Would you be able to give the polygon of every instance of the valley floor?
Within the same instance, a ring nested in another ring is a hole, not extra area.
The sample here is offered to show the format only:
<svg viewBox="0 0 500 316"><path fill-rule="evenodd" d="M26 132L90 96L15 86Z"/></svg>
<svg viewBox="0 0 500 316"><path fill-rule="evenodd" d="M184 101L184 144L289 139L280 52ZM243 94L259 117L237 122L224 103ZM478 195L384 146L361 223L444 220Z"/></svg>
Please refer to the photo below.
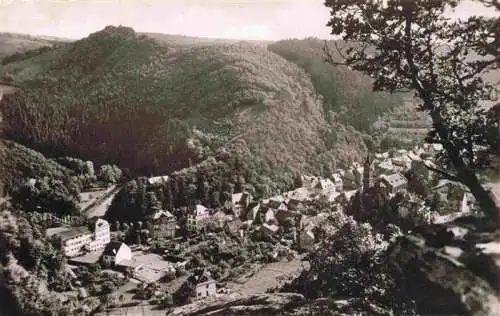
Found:
<svg viewBox="0 0 500 316"><path fill-rule="evenodd" d="M297 257L290 262L285 259L280 262L271 263L260 266L255 273L241 283L239 282L230 282L228 285L228 289L239 294L248 295L264 293L269 289L273 288L279 285L281 279L297 277L303 270L308 268L308 263L304 261L303 262L301 257Z"/></svg>

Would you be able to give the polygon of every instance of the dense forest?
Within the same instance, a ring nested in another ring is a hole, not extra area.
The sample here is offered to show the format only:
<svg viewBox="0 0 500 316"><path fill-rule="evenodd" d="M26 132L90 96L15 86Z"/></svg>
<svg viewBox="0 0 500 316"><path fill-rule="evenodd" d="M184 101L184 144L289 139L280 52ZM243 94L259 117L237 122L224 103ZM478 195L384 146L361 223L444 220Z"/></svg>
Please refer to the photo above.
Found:
<svg viewBox="0 0 500 316"><path fill-rule="evenodd" d="M57 216L80 213L78 203L80 202L79 193L97 187L104 187L122 180L126 176L116 165L108 165L94 166L93 162L69 157L59 157L55 159L50 159L36 151L11 141L0 140L0 197L11 196L11 202L16 208L30 212L49 212Z"/></svg>
<svg viewBox="0 0 500 316"><path fill-rule="evenodd" d="M361 156L365 148L361 134L351 127L346 127L340 122L327 123L320 99L304 70L261 47L243 43L192 46L156 40L138 34L126 27L109 27L84 39L48 50L17 57L0 68L0 73L8 73L13 82L21 88L17 93L5 95L1 103L4 121L4 136L52 156L75 156L101 164L116 164L130 170L135 175L146 175L166 173L192 166L218 154L218 150L226 150L231 155L238 154L259 176L270 178L264 182L274 189L286 187L295 172L320 172L331 169L332 164L342 164Z"/></svg>
<svg viewBox="0 0 500 316"><path fill-rule="evenodd" d="M402 96L383 93L373 93L371 79L353 71L344 66L332 66L326 62L325 42L316 38L302 39L282 40L268 45L269 50L298 65L306 70L317 92L324 97L324 111L329 114L330 119L334 119L342 123L351 125L361 132L369 132L372 125L382 115L402 104ZM335 46L331 40L326 47L330 54L336 55Z"/></svg>
<svg viewBox="0 0 500 316"><path fill-rule="evenodd" d="M328 67L322 60L321 43L317 40L283 41L264 47L243 42L191 45L140 35L130 28L110 26L81 40L6 58L0 72L21 88L16 93L5 95L0 104L4 120L4 136L50 156L74 156L100 164L116 164L137 176L164 174L194 166L203 161L218 161L221 153L238 157L252 175L245 180L260 194L286 189L297 172L327 175L333 170L361 157L367 146L372 149L377 145L366 133L368 127L382 114L398 104L399 98L371 92L366 78L348 69ZM208 181L219 178L215 173L206 175Z"/></svg>
<svg viewBox="0 0 500 316"><path fill-rule="evenodd" d="M205 206L216 209L222 207L231 200L233 193L245 191L257 197L265 196L276 190L275 183L267 177L259 175L253 168L236 155L230 155L226 153L221 153L216 157L210 158L194 167L184 169L171 175L168 180L157 184L150 184L147 178L141 177L129 181L114 199L106 215L109 221L131 222L144 221L158 209L179 210L184 207L201 203ZM293 182L285 182L282 186L290 190L293 186ZM179 215L185 215L180 210Z"/></svg>
<svg viewBox="0 0 500 316"><path fill-rule="evenodd" d="M0 225L0 251L2 276L6 282L0 282L0 294L2 301L0 312L9 315L53 315L55 310L60 315L70 315L83 305L78 306L78 302L75 298L67 302L68 298L60 293L70 287L65 266L65 261L62 253L47 240L45 234L45 227L23 212L13 209L1 209L0 214L1 218Z"/></svg>

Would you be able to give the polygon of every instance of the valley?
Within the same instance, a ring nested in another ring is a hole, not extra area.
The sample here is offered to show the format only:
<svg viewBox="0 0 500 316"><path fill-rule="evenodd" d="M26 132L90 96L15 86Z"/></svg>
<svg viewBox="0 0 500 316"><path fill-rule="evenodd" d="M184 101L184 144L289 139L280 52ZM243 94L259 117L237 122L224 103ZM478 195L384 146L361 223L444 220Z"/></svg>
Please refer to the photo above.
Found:
<svg viewBox="0 0 500 316"><path fill-rule="evenodd" d="M457 56L434 56L433 45L422 51L422 27L413 30L412 23L433 24L435 19L424 18L427 8L403 3L404 15L376 3L358 10L379 10L381 23L342 12L357 4L326 0L332 19L327 26L344 39L325 41L315 37L271 40L234 40L143 32L124 25L109 25L75 40L0 32L0 267L3 276L0 280L1 314L26 316L45 315L345 315L492 314L500 301L497 291L500 170L495 161L500 141L497 132L500 121L494 96L480 80L494 81L495 75L481 73L482 67L495 68L495 61L457 66ZM479 66L472 80L463 82L457 71L468 71ZM383 24L398 19L406 22L402 31ZM435 121L417 108L422 100ZM428 3L438 18L442 8ZM389 33L373 37L373 27ZM383 42L392 32L405 35ZM481 55L477 39L470 49ZM431 36L448 37L429 27ZM474 41L467 37L457 37L458 42ZM363 49L356 40L367 41Z"/></svg>

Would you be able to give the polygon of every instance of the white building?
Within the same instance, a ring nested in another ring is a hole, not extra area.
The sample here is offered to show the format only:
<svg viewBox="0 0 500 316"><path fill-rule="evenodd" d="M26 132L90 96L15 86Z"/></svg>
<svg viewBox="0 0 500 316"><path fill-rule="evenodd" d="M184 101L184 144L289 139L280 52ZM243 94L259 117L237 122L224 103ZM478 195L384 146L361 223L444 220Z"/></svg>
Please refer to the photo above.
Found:
<svg viewBox="0 0 500 316"><path fill-rule="evenodd" d="M188 288L192 291L191 295L195 297L195 299L201 299L206 297L215 296L216 294L216 282L212 277L211 279L210 273L203 270L197 270L194 274L189 277L187 281Z"/></svg>
<svg viewBox="0 0 500 316"><path fill-rule="evenodd" d="M155 176L157 177L152 177L148 179L149 184L153 185L157 184L161 184L168 181L169 177L167 176Z"/></svg>
<svg viewBox="0 0 500 316"><path fill-rule="evenodd" d="M332 174L332 179L335 186L335 190L339 192L343 191L343 181L341 175L339 173L336 173Z"/></svg>
<svg viewBox="0 0 500 316"><path fill-rule="evenodd" d="M210 215L209 211L205 206L198 204L193 207L190 207L189 212L187 216L187 227L188 231L198 231L207 226L210 219Z"/></svg>
<svg viewBox="0 0 500 316"><path fill-rule="evenodd" d="M105 265L109 266L121 264L119 263L123 262L127 262L132 260L132 252L130 248L125 243L121 242L113 241L106 246L102 255L102 259Z"/></svg>
<svg viewBox="0 0 500 316"><path fill-rule="evenodd" d="M335 191L335 184L329 179L319 179L314 188L318 193L328 193L334 191Z"/></svg>
<svg viewBox="0 0 500 316"><path fill-rule="evenodd" d="M70 227L59 229L56 233L50 234L51 229L47 230L47 235L55 239L59 239L64 253L67 257L75 257L88 251L93 252L103 249L110 241L110 230L109 223L102 219L98 219L93 226L91 231L87 226L75 227Z"/></svg>
<svg viewBox="0 0 500 316"><path fill-rule="evenodd" d="M101 219L98 219L95 224L94 227L94 232L93 239L88 245L88 250L91 251L97 251L103 249L109 242L110 244L110 227L109 223L105 220Z"/></svg>
<svg viewBox="0 0 500 316"><path fill-rule="evenodd" d="M460 212L468 213L469 212L472 210L476 201L474 197L471 193L467 192L464 192L460 207Z"/></svg>
<svg viewBox="0 0 500 316"><path fill-rule="evenodd" d="M84 253L87 245L89 245L92 241L92 232L86 227L75 227L56 234L53 236L60 239L61 243L63 252L68 257L74 257Z"/></svg>

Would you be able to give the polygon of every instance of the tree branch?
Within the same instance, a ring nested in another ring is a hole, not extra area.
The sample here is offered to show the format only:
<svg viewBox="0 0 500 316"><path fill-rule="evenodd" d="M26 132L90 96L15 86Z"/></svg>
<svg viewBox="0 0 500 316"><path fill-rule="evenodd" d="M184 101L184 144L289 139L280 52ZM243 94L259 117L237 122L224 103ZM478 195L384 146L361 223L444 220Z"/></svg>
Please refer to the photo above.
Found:
<svg viewBox="0 0 500 316"><path fill-rule="evenodd" d="M347 57L345 57L338 47L338 45L336 41L334 41L336 50L338 52L342 59L344 59L344 62L339 62L335 61L331 53L331 51L328 45L328 41L326 40L325 39L323 50L326 56L326 62L327 62L332 65L339 66L347 66L347 64L345 61L346 59L347 61Z"/></svg>
<svg viewBox="0 0 500 316"><path fill-rule="evenodd" d="M437 173L442 176L442 177L451 181L461 182L461 181L458 176L455 175L450 173L447 171L430 165L430 164L424 162L424 166L431 171Z"/></svg>
<svg viewBox="0 0 500 316"><path fill-rule="evenodd" d="M500 1L498 0L482 0L482 1L485 5L485 6L497 8L495 9L500 10Z"/></svg>

